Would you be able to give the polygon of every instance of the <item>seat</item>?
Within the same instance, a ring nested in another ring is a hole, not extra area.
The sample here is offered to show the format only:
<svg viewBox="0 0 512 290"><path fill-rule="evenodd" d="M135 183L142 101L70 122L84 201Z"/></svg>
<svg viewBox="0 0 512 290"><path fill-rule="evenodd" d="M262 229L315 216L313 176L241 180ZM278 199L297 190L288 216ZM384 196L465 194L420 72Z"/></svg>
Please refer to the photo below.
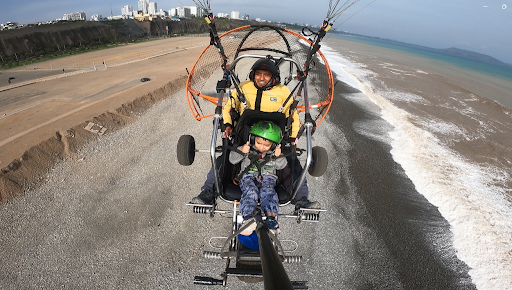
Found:
<svg viewBox="0 0 512 290"><path fill-rule="evenodd" d="M229 162L228 158L230 151L229 147L236 146L236 144L244 144L249 138L250 129L253 124L261 120L271 121L278 125L287 137L286 130L287 118L283 113L277 112L264 112L246 109L239 119L233 131L233 143L223 147L228 147L223 150L222 159L220 163L219 173L220 183L222 185L221 196L225 199L231 201L240 201L242 193L239 185L235 184L233 181L240 171L242 165L238 164L234 165ZM275 189L278 195L280 204L286 203L290 200L293 190L292 186L293 182L293 175L291 168L287 165L285 168L276 172L278 177Z"/></svg>

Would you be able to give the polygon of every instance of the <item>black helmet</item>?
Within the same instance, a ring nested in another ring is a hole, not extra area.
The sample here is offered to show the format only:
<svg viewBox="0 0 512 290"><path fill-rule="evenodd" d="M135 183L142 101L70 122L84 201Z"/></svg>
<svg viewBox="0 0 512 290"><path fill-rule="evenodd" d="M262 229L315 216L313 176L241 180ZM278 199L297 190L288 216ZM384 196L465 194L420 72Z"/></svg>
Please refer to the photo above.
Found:
<svg viewBox="0 0 512 290"><path fill-rule="evenodd" d="M256 70L263 70L268 71L272 74L272 78L270 80L262 89L269 89L276 85L280 83L279 67L278 69L278 67L273 60L266 58L264 59L260 59L254 63L252 67L251 66L251 71L249 75L249 79L253 81L256 87L258 87L255 82L254 79L254 75Z"/></svg>

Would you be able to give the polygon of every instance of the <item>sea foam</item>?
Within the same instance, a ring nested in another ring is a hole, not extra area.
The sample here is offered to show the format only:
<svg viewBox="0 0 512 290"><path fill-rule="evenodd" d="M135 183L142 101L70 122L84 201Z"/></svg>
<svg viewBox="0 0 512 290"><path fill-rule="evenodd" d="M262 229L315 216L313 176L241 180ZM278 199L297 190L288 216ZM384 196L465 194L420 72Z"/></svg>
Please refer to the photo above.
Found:
<svg viewBox="0 0 512 290"><path fill-rule="evenodd" d="M439 211L450 224L453 235L453 245L457 252L457 256L472 269L468 272L479 290L512 289L512 208L506 197L508 189L504 185L511 177L507 172L499 168L481 165L464 159L437 138L433 132L441 131L447 134L463 134L455 123L438 123L434 120L422 122L429 125L421 128L410 121L419 118L394 104L392 100L408 98L412 102L429 103L421 97L394 90L390 87L386 87L386 91L379 90L372 84L377 81L382 88L382 80L373 72L368 70L364 64L355 62L343 57L332 48L324 44L322 50L338 79L358 89L380 108L380 114L393 128L389 133L389 142L392 148L391 153L395 161L400 164L415 186L418 192L426 197L429 202L438 207ZM383 142L388 138L375 138ZM426 73L418 70L417 73Z"/></svg>

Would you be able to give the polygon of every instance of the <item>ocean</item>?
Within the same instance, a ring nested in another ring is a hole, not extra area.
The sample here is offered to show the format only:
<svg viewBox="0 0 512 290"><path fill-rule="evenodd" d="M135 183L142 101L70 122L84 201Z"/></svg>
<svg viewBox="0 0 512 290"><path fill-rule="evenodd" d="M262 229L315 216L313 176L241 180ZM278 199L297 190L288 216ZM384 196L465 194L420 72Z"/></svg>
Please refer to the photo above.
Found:
<svg viewBox="0 0 512 290"><path fill-rule="evenodd" d="M505 79L512 80L512 64L501 63L502 64L483 61L452 54L444 51L410 44L396 42L383 39L371 38L360 36L336 36L342 39L349 39L375 46L401 51L431 59L438 60L458 66L462 68L469 69Z"/></svg>
<svg viewBox="0 0 512 290"><path fill-rule="evenodd" d="M459 259L468 265L472 281L478 289L512 289L512 137L512 72L506 67L432 52L418 47L382 41L330 36L321 48L337 80L361 92L335 96L334 102L339 98L345 98L362 108L380 116L389 126L373 126L369 124L354 124L355 130L360 134L389 145L394 161L399 164L418 192L436 207L449 224L453 236L451 242ZM442 242L437 243L433 237L433 245L443 246Z"/></svg>

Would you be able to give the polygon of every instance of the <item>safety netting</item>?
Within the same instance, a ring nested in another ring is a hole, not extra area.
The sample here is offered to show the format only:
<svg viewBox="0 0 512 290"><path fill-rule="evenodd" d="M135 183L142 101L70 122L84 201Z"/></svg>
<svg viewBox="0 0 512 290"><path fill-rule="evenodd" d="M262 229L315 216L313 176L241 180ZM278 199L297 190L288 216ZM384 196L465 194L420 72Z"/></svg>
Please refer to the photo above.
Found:
<svg viewBox="0 0 512 290"><path fill-rule="evenodd" d="M187 100L191 111L195 119L199 120L212 116L219 97L216 87L217 81L221 80L224 74L223 64L228 68L234 60L244 55L271 55L274 59L281 58L290 58L300 65L300 70L291 62L281 62L279 66L281 82L289 87L294 93L293 98L299 102L297 107L300 114L305 111L305 104L309 104L311 116L315 119L317 125L321 123L329 109L333 98L334 85L331 70L325 57L320 50L313 55L306 73L305 66L312 47L312 41L298 33L278 26L262 25L247 25L224 33L219 36L225 58L219 52L219 48L212 44L208 45L199 56L189 74L186 85ZM248 79L250 69L256 58L243 57L230 68L241 82ZM229 95L229 91L224 97L224 103ZM306 95L309 101L304 100ZM306 87L302 84L306 82ZM230 89L234 90L233 85Z"/></svg>

